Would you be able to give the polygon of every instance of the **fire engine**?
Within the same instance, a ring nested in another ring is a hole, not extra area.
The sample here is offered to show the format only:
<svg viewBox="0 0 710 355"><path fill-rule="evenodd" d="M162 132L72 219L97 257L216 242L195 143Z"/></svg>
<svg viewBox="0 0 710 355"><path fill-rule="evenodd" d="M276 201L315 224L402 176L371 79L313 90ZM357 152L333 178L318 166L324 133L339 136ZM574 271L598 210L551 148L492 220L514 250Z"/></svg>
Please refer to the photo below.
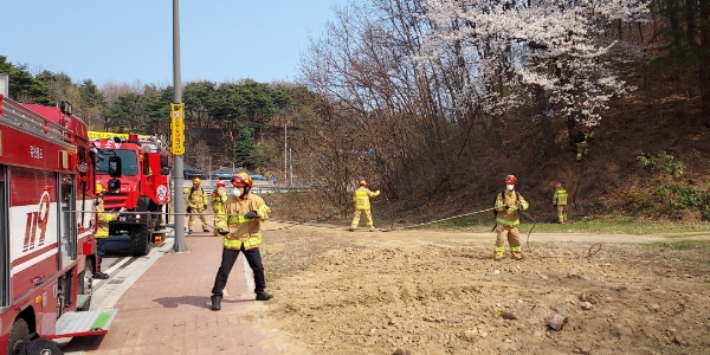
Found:
<svg viewBox="0 0 710 355"><path fill-rule="evenodd" d="M0 94L0 349L7 349L7 354L13 354L28 335L35 332L43 337L52 338L105 334L116 315L115 310L89 311L96 261L94 237L96 222L95 166L98 155L90 147L86 126L80 119L71 114L71 105L64 102L57 108L17 103Z"/></svg>
<svg viewBox="0 0 710 355"><path fill-rule="evenodd" d="M109 173L109 158L97 164L97 181L108 189L104 194L104 206L107 211L124 211L117 220L109 222L109 237L124 234L129 234L131 253L135 256L143 256L149 252L150 244L159 242L167 229L168 220L167 216L170 199L170 188L172 159L161 139L155 136L140 136L132 134L128 135L103 132L89 132L90 139L100 151L103 156L114 156L120 158L119 171L113 177ZM133 213L129 212L152 212L156 214Z"/></svg>

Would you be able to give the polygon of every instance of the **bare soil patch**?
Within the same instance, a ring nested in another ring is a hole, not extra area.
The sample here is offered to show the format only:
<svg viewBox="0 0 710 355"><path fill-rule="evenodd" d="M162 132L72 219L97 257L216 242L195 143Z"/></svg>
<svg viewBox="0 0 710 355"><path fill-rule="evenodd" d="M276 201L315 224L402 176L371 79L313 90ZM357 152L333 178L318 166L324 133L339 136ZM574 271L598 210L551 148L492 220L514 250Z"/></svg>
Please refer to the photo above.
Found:
<svg viewBox="0 0 710 355"><path fill-rule="evenodd" d="M671 239L659 243L657 236L649 237L649 244L624 244L604 243L601 252L586 258L592 241L564 242L546 238L531 243L532 252L525 253L529 260L495 262L491 259L494 239L464 238L447 238L432 232L369 233L296 227L288 230L266 232L264 266L276 274L267 286L277 297L266 305L259 324L271 330L269 342L280 347L283 353L344 354L540 354L613 354L702 354L710 347L710 248L706 241ZM556 314L568 319L559 331L552 330L547 323Z"/></svg>

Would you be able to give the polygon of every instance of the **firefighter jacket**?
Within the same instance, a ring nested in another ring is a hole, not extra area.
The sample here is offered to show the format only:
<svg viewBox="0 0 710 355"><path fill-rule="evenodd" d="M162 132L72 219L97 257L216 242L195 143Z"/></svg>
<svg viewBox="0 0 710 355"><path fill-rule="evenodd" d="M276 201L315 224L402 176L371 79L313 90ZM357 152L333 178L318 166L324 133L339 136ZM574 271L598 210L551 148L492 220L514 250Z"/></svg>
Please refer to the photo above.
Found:
<svg viewBox="0 0 710 355"><path fill-rule="evenodd" d="M496 219L497 224L514 227L520 223L519 216L519 211L528 211L529 205L522 196L515 191L508 191L499 194L496 199L495 208L497 212ZM509 208L505 208L506 204Z"/></svg>
<svg viewBox="0 0 710 355"><path fill-rule="evenodd" d="M192 208L203 208L208 205L207 195L205 191L200 187L198 188L189 188L185 189L185 193L188 194L188 206Z"/></svg>
<svg viewBox="0 0 710 355"><path fill-rule="evenodd" d="M379 190L375 192L370 191L367 187L362 186L355 191L353 199L355 203L356 210L368 210L372 207L370 205L369 198L377 197L380 193Z"/></svg>
<svg viewBox="0 0 710 355"><path fill-rule="evenodd" d="M104 206L103 201L104 200L100 199L96 207L97 215L97 229L95 235L96 238L107 238L109 235L109 222L117 219L118 215L117 213L104 212Z"/></svg>
<svg viewBox="0 0 710 355"><path fill-rule="evenodd" d="M223 203L228 200L227 199L226 188L224 187L219 187L213 191L211 195L212 199L212 209L214 213L218 213L221 209L223 205Z"/></svg>
<svg viewBox="0 0 710 355"><path fill-rule="evenodd" d="M229 234L226 235L223 240L223 246L228 249L239 250L243 243L245 251L256 247L262 242L260 231L260 223L270 217L271 211L262 198L253 194L249 193L243 199L233 196L229 197L217 215L215 228L224 228L229 230ZM249 220L245 219L244 215L251 211L256 211L257 218Z"/></svg>
<svg viewBox="0 0 710 355"><path fill-rule="evenodd" d="M588 144L594 137L594 133L595 132L591 131L587 134L583 134L584 136L584 140L580 143L584 144Z"/></svg>
<svg viewBox="0 0 710 355"><path fill-rule="evenodd" d="M553 205L560 206L565 206L567 205L568 195L567 191L564 189L557 189L553 196Z"/></svg>

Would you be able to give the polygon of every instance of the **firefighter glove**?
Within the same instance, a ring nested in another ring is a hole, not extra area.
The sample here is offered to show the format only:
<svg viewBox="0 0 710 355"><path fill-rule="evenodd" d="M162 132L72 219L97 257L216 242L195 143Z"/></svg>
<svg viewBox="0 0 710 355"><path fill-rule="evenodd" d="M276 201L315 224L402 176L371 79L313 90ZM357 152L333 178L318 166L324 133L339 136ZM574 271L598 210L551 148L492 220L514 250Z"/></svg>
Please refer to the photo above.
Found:
<svg viewBox="0 0 710 355"><path fill-rule="evenodd" d="M249 211L251 212L247 212L244 216L245 219L254 219L258 216L257 215L255 211Z"/></svg>
<svg viewBox="0 0 710 355"><path fill-rule="evenodd" d="M192 207L187 207L187 213L192 213Z"/></svg>
<svg viewBox="0 0 710 355"><path fill-rule="evenodd" d="M226 236L228 233L229 235L229 230L228 230L223 227L219 227L218 229L218 233L221 235Z"/></svg>

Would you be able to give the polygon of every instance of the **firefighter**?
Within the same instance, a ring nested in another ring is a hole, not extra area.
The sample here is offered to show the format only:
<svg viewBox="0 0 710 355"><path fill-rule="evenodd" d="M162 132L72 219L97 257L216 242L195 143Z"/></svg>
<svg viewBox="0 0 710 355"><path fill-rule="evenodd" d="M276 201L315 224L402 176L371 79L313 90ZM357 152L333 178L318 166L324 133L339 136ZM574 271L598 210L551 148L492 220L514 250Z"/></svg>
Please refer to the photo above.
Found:
<svg viewBox="0 0 710 355"><path fill-rule="evenodd" d="M364 213L370 233L375 231L375 230L371 212L371 208L369 199L378 196L381 192L378 190L372 193L367 187L367 182L363 180L359 182L359 188L355 191L353 199L355 202L355 211L353 220L351 225L350 232L355 231L359 223L361 214Z"/></svg>
<svg viewBox="0 0 710 355"><path fill-rule="evenodd" d="M213 191L211 195L212 199L212 204L211 206L214 214L216 215L222 208L223 202L227 201L226 187L226 182L220 179L216 184L217 188ZM220 236L217 230L216 225L213 229L213 236ZM216 224L216 217L213 223Z"/></svg>
<svg viewBox="0 0 710 355"><path fill-rule="evenodd" d="M592 141L594 137L594 133L589 127L585 127L580 133L579 131L575 138L575 142L577 147L577 151L576 162L580 162L582 158L582 155L587 156L588 154L588 143Z"/></svg>
<svg viewBox="0 0 710 355"><path fill-rule="evenodd" d="M188 233L193 233L196 216L197 213L201 221L203 231L208 231L208 226L205 215L203 213L208 204L206 191L200 187L201 179L197 178L193 178L193 187L190 189L185 189L185 193L188 194L188 201L187 214L189 212Z"/></svg>
<svg viewBox="0 0 710 355"><path fill-rule="evenodd" d="M97 228L95 236L97 247L97 271L93 278L100 279L108 279L109 275L105 273L101 272L101 264L105 254L105 246L109 233L109 228L108 223L118 218L119 213L110 213L104 212L104 199L103 201L105 187L97 183L96 187L97 199L97 204L96 208L97 214Z"/></svg>
<svg viewBox="0 0 710 355"><path fill-rule="evenodd" d="M511 258L517 260L525 260L521 253L521 246L518 226L520 222L519 219L519 211L528 211L529 205L525 200L515 189L515 185L517 181L516 177L512 175L508 175L505 180L506 190L502 192L496 197L495 208L497 212L496 219L497 227L496 225L497 238L495 248L494 261L501 261L504 253L504 247L506 238L510 246L511 254Z"/></svg>
<svg viewBox="0 0 710 355"><path fill-rule="evenodd" d="M561 182L556 182L556 190L553 196L553 206L556 206L557 215L559 220L559 224L564 224L567 220L567 207L568 193L563 187Z"/></svg>
<svg viewBox="0 0 710 355"><path fill-rule="evenodd" d="M229 274L240 252L243 253L254 274L256 300L263 301L270 300L273 296L265 292L265 275L258 246L261 244L260 223L270 217L271 211L262 198L250 193L252 186L252 181L249 175L243 172L234 176L231 182L233 186L232 194L223 205L216 218L216 225L220 234L224 236L221 265L217 273L212 291L212 310L220 310L220 304Z"/></svg>

